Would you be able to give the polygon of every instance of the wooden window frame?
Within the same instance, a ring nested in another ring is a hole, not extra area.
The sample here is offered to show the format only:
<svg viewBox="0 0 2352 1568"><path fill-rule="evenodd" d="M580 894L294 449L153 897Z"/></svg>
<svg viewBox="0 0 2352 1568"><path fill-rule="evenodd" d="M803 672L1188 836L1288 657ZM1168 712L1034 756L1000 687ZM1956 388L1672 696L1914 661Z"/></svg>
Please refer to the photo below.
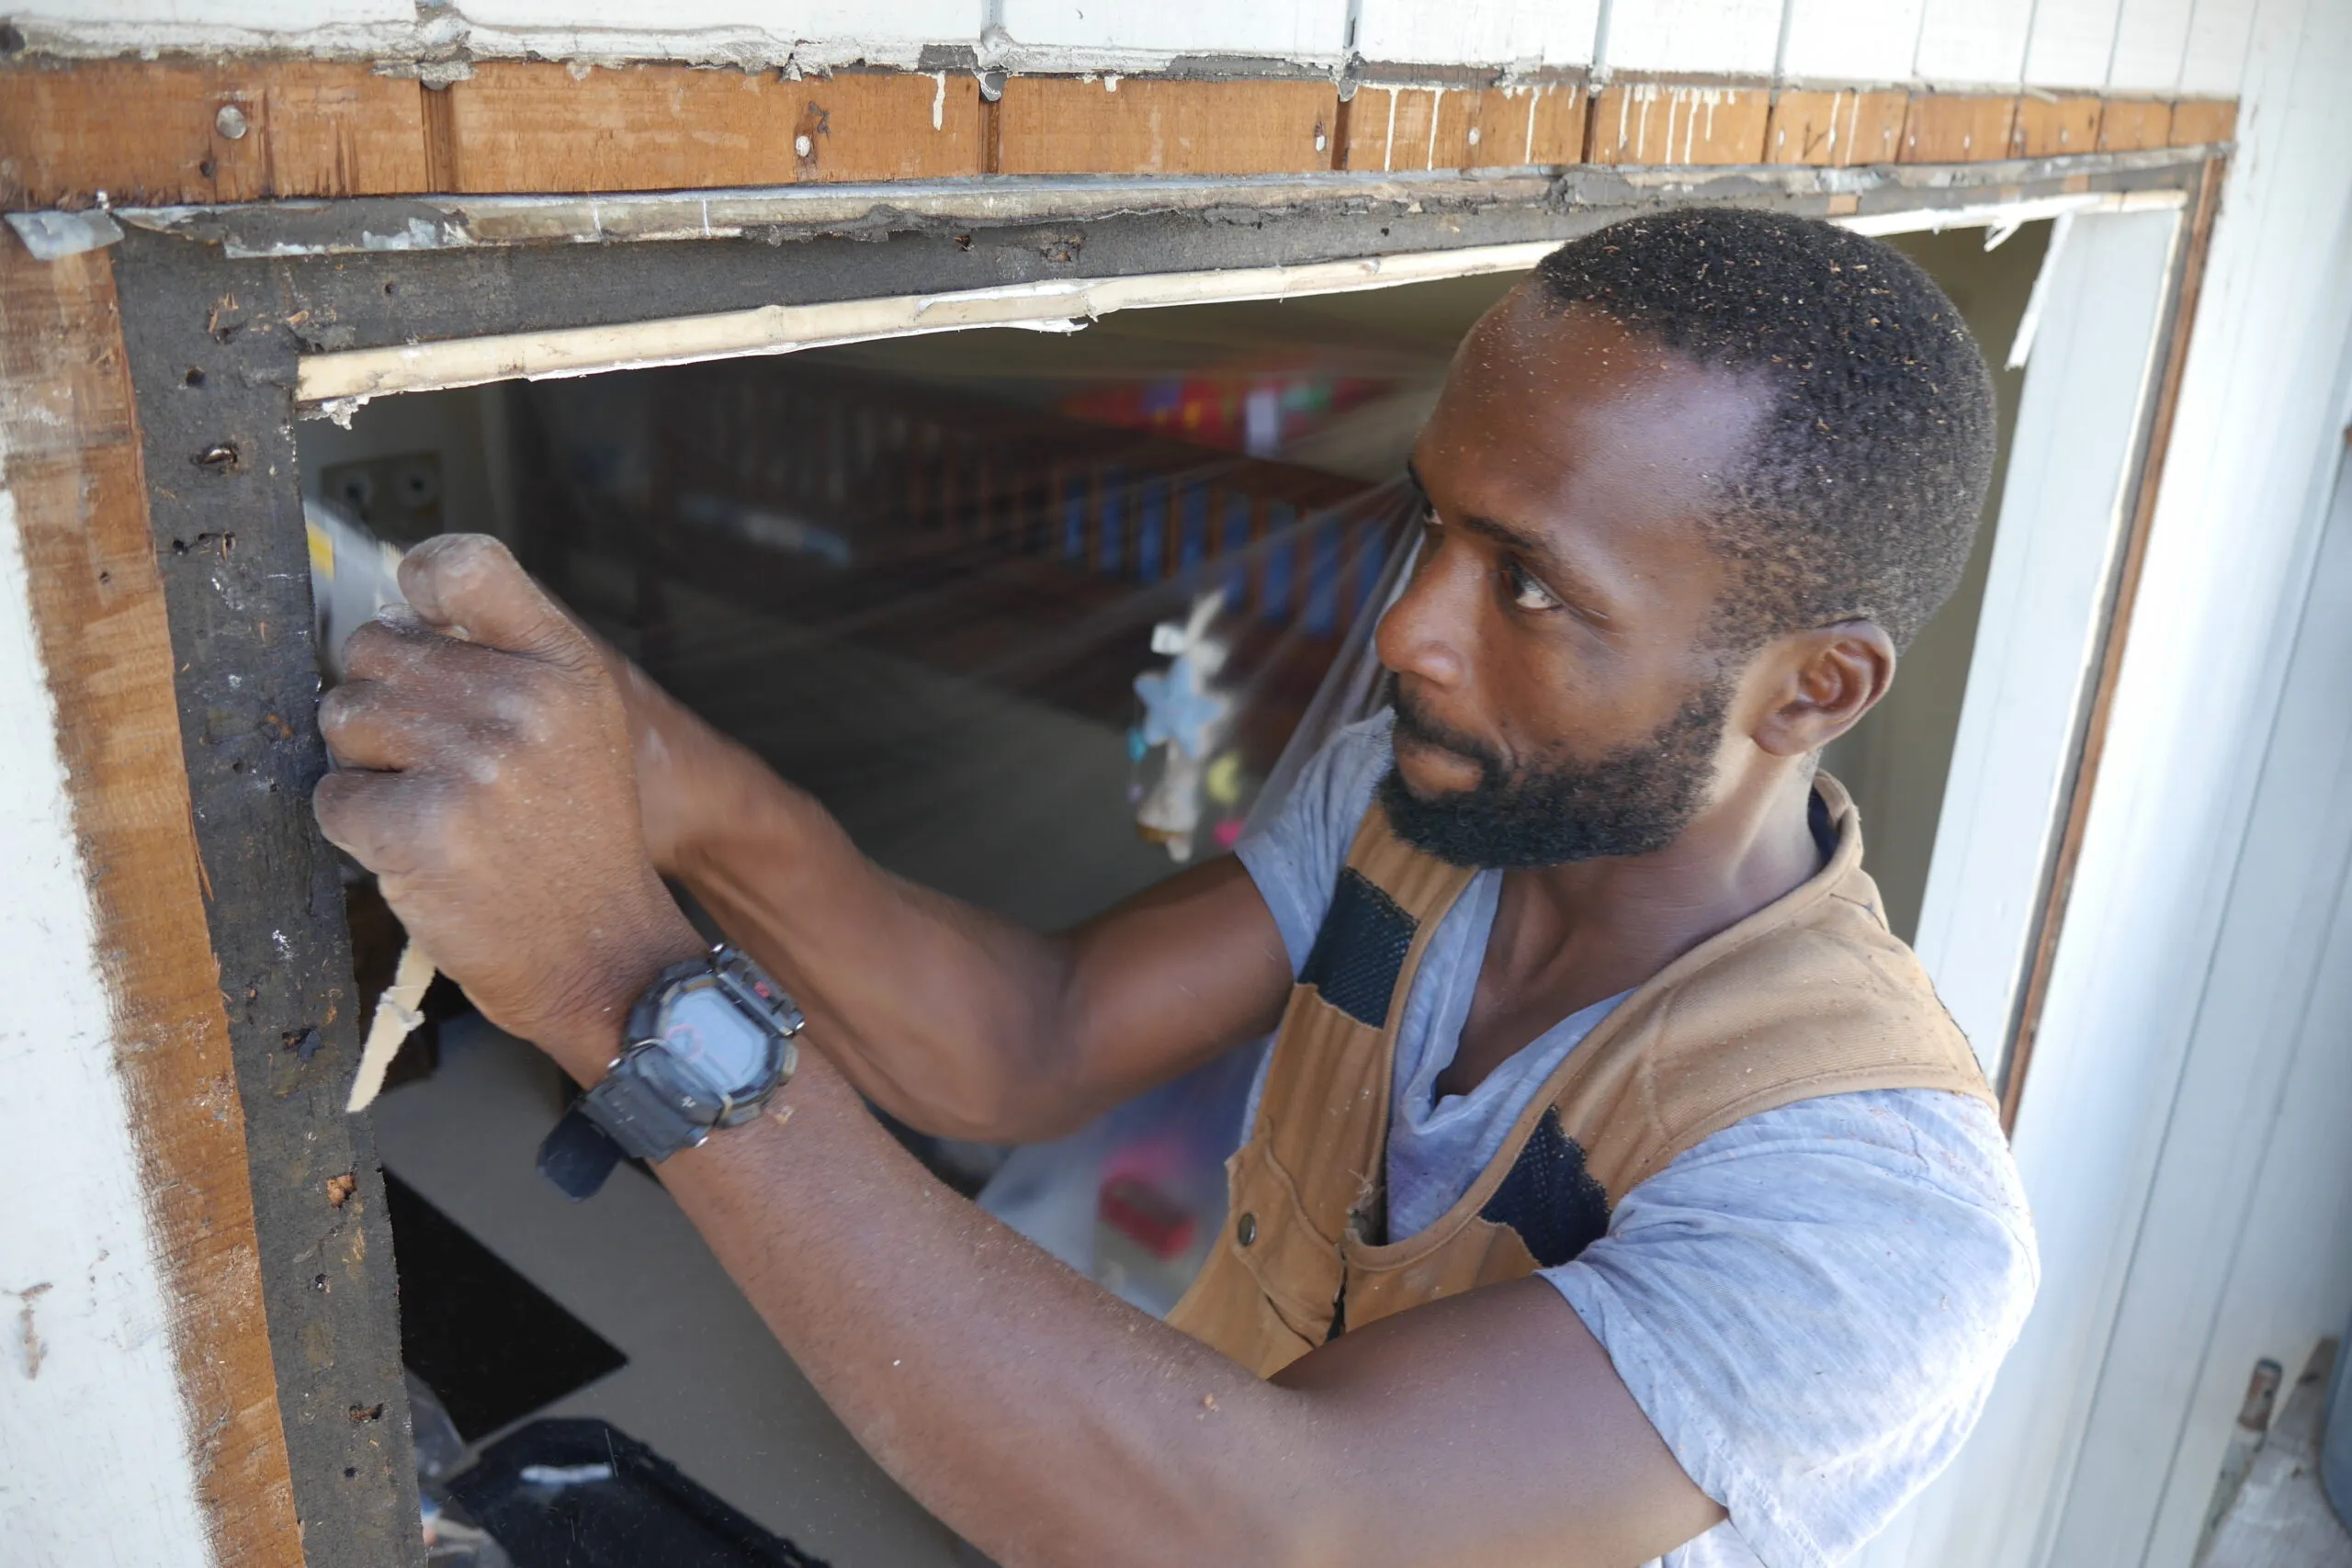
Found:
<svg viewBox="0 0 2352 1568"><path fill-rule="evenodd" d="M219 1030L214 974L243 1118L241 1141L160 1141L159 1186L249 1188L250 1221L229 1208L171 1221L184 1230L226 1225L258 1261L258 1286L208 1287L174 1263L187 1299L244 1303L181 1327L209 1348L268 1352L285 1450L213 1471L242 1518L281 1529L300 1517L301 1544L271 1561L405 1565L418 1551L390 1239L368 1121L342 1112L360 1035L337 862L311 822L309 795L324 769L294 428L306 367L340 355L605 328L763 309L1242 268L1310 267L1561 241L1630 214L1696 199L1734 201L1894 231L2149 194L2192 195L2195 216L2084 728L2009 1077L2021 1086L2150 521L2222 163L2210 148L1896 168L1577 169L1559 175L1328 175L1197 181L995 181L630 197L397 197L125 210L118 244L51 263L9 256L8 288L83 306L6 315L0 379L71 389L87 366L129 382L107 503L143 511L153 559L117 561L116 600L168 626L169 642L111 671L106 701L60 665L102 652L61 642L47 653L78 798L96 804L130 786L100 766L76 763L72 737L107 724L125 690L177 716L189 810L125 852L139 864L193 862L195 885L164 890L210 940L126 951L122 974L179 1010L175 1027ZM193 1392L195 1430L243 1431L255 1397L253 1379ZM31 559L35 602L69 603L92 556Z"/></svg>

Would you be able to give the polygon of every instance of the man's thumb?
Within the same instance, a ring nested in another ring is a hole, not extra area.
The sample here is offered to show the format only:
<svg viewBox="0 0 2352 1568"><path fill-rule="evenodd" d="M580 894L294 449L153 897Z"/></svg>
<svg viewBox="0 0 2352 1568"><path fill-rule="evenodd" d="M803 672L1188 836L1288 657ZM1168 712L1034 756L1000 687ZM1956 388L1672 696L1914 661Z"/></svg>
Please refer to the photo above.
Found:
<svg viewBox="0 0 2352 1568"><path fill-rule="evenodd" d="M503 543L486 534L453 534L432 537L408 551L400 570L401 587L412 608L437 629L485 646L547 656L573 650L594 659L582 633L517 562Z"/></svg>

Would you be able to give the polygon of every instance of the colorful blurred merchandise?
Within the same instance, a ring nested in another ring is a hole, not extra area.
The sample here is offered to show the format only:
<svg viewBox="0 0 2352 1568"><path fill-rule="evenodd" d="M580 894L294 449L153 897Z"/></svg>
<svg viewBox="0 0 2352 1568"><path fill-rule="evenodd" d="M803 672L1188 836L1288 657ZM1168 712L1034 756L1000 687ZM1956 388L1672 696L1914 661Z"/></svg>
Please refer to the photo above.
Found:
<svg viewBox="0 0 2352 1568"><path fill-rule="evenodd" d="M1153 432L1208 447L1272 457L1337 415L1395 389L1390 380L1298 370L1156 378L1097 385L1065 398L1055 405L1058 412L1096 424Z"/></svg>

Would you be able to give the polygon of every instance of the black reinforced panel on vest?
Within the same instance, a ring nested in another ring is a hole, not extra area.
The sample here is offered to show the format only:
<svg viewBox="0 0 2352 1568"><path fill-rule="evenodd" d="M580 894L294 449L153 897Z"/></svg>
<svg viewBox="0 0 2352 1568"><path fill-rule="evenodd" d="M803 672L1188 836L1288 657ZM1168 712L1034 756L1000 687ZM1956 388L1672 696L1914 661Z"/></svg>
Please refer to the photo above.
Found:
<svg viewBox="0 0 2352 1568"><path fill-rule="evenodd" d="M1611 1208L1606 1190L1588 1172L1583 1148L1565 1134L1556 1107L1547 1110L1503 1181L1481 1210L1481 1219L1516 1230L1540 1268L1555 1268L1570 1261L1607 1232Z"/></svg>
<svg viewBox="0 0 2352 1568"><path fill-rule="evenodd" d="M1332 900L1299 978L1301 984L1315 987L1328 1003L1371 1028L1384 1028L1392 994L1418 927L1418 920L1362 874L1351 867L1341 870Z"/></svg>

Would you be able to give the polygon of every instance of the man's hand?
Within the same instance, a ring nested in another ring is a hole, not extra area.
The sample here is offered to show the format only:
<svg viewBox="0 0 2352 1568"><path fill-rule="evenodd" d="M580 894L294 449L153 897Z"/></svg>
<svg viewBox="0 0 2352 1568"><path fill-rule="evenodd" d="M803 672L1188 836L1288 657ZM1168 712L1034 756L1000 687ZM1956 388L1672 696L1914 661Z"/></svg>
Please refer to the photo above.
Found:
<svg viewBox="0 0 2352 1568"><path fill-rule="evenodd" d="M350 680L321 703L321 727L340 771L320 781L314 806L325 836L379 874L385 899L425 950L492 1021L551 1051L582 1081L594 1081L616 1050L629 1002L658 970L701 947L655 873L640 828L628 716L603 655L492 537L447 535L411 550L400 577L415 618L361 626L346 647Z"/></svg>

